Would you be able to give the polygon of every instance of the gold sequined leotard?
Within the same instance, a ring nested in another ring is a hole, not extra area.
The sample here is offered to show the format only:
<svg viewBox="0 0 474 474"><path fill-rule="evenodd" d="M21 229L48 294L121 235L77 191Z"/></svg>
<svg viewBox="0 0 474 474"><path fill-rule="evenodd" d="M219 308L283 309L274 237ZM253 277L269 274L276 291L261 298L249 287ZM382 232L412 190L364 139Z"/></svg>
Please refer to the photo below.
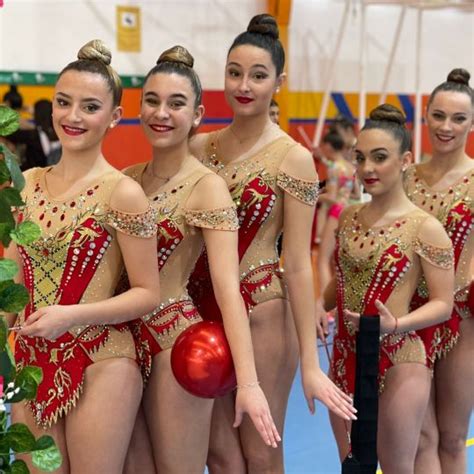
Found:
<svg viewBox="0 0 474 474"><path fill-rule="evenodd" d="M46 187L45 176L51 168L35 168L25 173L26 184L22 194L25 204L18 212L18 221L32 220L41 227L42 235L34 244L17 246L23 263L24 283L30 294L30 302L19 316L19 325L39 308L56 304L67 305L103 301L113 296L116 285L123 270L123 261L116 237L118 231L145 239L155 235L154 211L151 207L147 212L138 214L127 214L111 208L109 204L111 195L118 182L124 178L123 174L116 170L107 173L74 197L67 200L59 200L52 197ZM94 362L114 357L136 358L132 335L126 324L113 325L95 325L75 327L53 342L39 337L17 337L15 347L15 358L19 368L30 365L42 367L43 379L39 386L36 399L28 403L38 424L45 427L49 426L74 406L81 393L86 368Z"/></svg>
<svg viewBox="0 0 474 474"><path fill-rule="evenodd" d="M226 164L221 163L217 149L218 131L209 135L203 163L225 179L238 211L240 227L238 249L239 253L241 293L248 310L260 303L277 298L286 298L286 291L279 269L279 258L275 247L283 226L283 200L285 191L304 203L312 206L316 203L318 192L318 182L299 179L291 176L280 169L282 164L290 149L299 145L287 135L278 138L264 146L260 151L246 159ZM189 290L201 313L205 319L221 319L220 313L214 298L204 254L200 259L191 278Z"/></svg>
<svg viewBox="0 0 474 474"><path fill-rule="evenodd" d="M156 310L145 316L134 324L134 334L142 370L145 380L150 376L152 364L152 357L161 351L172 347L177 337L189 326L202 320L186 289L189 277L203 249L204 243L201 228L236 231L238 227L236 211L234 206L216 209L193 210L186 207L186 203L198 181L211 172L204 167L194 172L181 182L171 189L148 195L151 204L157 213L158 241L158 263L160 274L160 294L161 304ZM125 173L141 184L146 162L127 169Z"/></svg>
<svg viewBox="0 0 474 474"><path fill-rule="evenodd" d="M422 274L421 259L425 259L433 265L445 268L451 268L453 264L453 256L452 247L439 247L433 235L434 243L429 243L420 239L419 235L423 222L430 216L422 210L415 210L389 225L381 227L370 227L366 225L360 215L363 205L356 205L348 208L342 215L336 238L336 252L337 310L338 319L337 332L335 336L331 371L336 384L348 394L354 394L356 348L355 329L351 322L344 317L343 309L366 315L373 315L378 313L375 302L378 298L396 318L409 313L409 305ZM414 362L430 366L422 339L415 331L403 333L382 335L380 343L379 370L380 390L383 390L386 373L389 368L399 363Z"/></svg>
<svg viewBox="0 0 474 474"><path fill-rule="evenodd" d="M432 363L438 358L444 356L455 344L459 335L459 324L461 319L473 316L467 304L469 288L472 279L471 270L471 264L474 253L474 234L472 230L474 223L474 168L455 183L442 190L431 189L418 174L418 164L409 168L405 174L404 186L407 194L413 203L435 217L442 223L453 243L455 262L455 284L454 305L451 317L448 321L419 331L426 345L429 356ZM418 288L412 303L413 308L423 305L427 298L426 284L422 282Z"/></svg>

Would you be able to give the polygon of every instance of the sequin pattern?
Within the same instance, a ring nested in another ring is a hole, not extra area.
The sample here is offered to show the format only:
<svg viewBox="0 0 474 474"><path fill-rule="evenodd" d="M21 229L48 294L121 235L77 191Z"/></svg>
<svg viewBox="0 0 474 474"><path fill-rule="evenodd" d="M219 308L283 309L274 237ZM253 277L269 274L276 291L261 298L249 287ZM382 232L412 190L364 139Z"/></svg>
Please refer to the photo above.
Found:
<svg viewBox="0 0 474 474"><path fill-rule="evenodd" d="M426 242L424 242L419 239L417 239L415 243L415 251L422 257L434 265L438 266L445 269L449 269L453 267L454 263L454 253L452 247L446 248L442 248L436 247Z"/></svg>
<svg viewBox="0 0 474 474"><path fill-rule="evenodd" d="M33 312L42 307L54 304L67 305L101 301L113 296L115 284L124 267L114 228L107 225L107 209L111 194L123 176L118 170L106 174L94 184L72 198L62 202L50 196L45 185L45 174L50 170L37 168L26 172L26 184L22 194L25 204L18 212L18 221L31 220L41 227L41 236L35 243L18 247L22 261L24 281L32 299L18 319L24 322ZM75 327L54 341L38 338L18 337L15 346L15 358L18 366L36 365L42 369L43 379L39 386L36 398L28 403L38 425L47 428L74 407L82 391L85 369L94 362L112 357L125 357L136 359L132 336L126 325L97 325L93 326Z"/></svg>
<svg viewBox="0 0 474 474"><path fill-rule="evenodd" d="M156 212L154 208L150 206L146 212L134 214L122 212L113 208L109 208L108 213L108 223L117 230L121 232L135 237L146 238L153 237L156 233Z"/></svg>
<svg viewBox="0 0 474 474"><path fill-rule="evenodd" d="M296 178L293 177L282 171L280 171L277 177L277 185L293 196L308 205L315 205L318 199L319 191L318 181L308 181Z"/></svg>
<svg viewBox="0 0 474 474"><path fill-rule="evenodd" d="M237 230L236 212L234 207L227 207L204 210L191 210L186 207L186 203L194 188L202 177L210 173L208 169L200 168L171 188L149 194L148 198L156 213L158 256L158 266L160 273L160 304L155 310L142 317L132 327L143 376L146 382L151 373L153 356L163 350L170 349L179 335L189 326L202 320L187 291L188 280L204 246L203 235L200 228L227 230ZM141 164L127 169L125 173L141 184L146 164Z"/></svg>
<svg viewBox="0 0 474 474"><path fill-rule="evenodd" d="M434 189L426 183L419 173L419 165L414 165L409 168L405 174L404 186L408 196L415 204L435 217L443 224L453 244L455 276L455 298L460 290L470 284L471 278L471 263L474 253L474 235L473 231L474 217L474 168L454 182L443 189ZM472 317L464 304L455 304L451 317L448 321L419 331L425 343L430 361L433 365L437 358L444 357L455 345L459 337L459 325L461 318ZM418 289L412 301L412 308L420 307L426 300L427 296L426 287L422 284Z"/></svg>
<svg viewBox="0 0 474 474"><path fill-rule="evenodd" d="M197 227L208 228L218 230L228 230L233 231L238 230L239 226L236 209L235 207L223 207L225 208L202 210L193 210L187 209L185 212L185 217L188 223L189 224Z"/></svg>
<svg viewBox="0 0 474 474"><path fill-rule="evenodd" d="M427 248L419 242L418 233L428 214L420 210L413 211L389 225L381 227L368 227L360 217L362 205L349 207L343 216L337 236L336 263L338 324L334 344L332 371L335 382L348 393L353 393L355 376L355 330L351 323L344 316L343 310L347 308L358 313L367 315L378 314L374 301L379 300L386 305L395 317L401 317L409 312L409 303L421 274L421 262L417 252L420 247ZM386 373L393 365L405 362L415 362L428 366L427 354L422 339L415 331L406 333L381 336L380 345L379 376L380 390L384 388ZM433 248L426 251L433 259L447 265L445 255L441 258L440 253L449 254L450 250Z"/></svg>
<svg viewBox="0 0 474 474"><path fill-rule="evenodd" d="M264 146L255 154L245 159L226 164L222 162L218 152L218 142L219 132L210 133L203 163L222 177L226 182L237 209L239 224L239 243L238 247L240 264L241 284L241 292L249 312L256 305L272 299L287 297L286 287L277 263L279 259L276 249L276 244L283 228L283 205L285 191L307 204L313 204L317 196L316 187L318 183L296 179L282 172L280 168L290 149L298 145L289 137L285 136L278 138ZM220 312L214 297L205 255L198 262L192 276L189 291L204 318L220 320Z"/></svg>

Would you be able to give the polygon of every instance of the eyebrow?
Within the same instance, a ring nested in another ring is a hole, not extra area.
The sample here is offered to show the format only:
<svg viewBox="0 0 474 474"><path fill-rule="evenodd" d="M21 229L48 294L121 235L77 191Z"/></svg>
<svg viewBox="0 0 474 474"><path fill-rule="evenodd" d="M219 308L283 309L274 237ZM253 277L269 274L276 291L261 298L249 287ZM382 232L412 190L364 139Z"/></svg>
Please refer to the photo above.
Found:
<svg viewBox="0 0 474 474"><path fill-rule="evenodd" d="M181 93L171 94L170 98L181 98L185 100L188 100L188 98L185 94ZM144 97L152 96L153 97L159 98L159 95L152 91L149 91L144 94Z"/></svg>
<svg viewBox="0 0 474 474"><path fill-rule="evenodd" d="M102 103L102 101L98 98L94 97L91 97L87 98L81 99L82 102L97 102ZM73 98L69 95L63 92L59 92L55 95L64 97L68 99L72 99Z"/></svg>
<svg viewBox="0 0 474 474"><path fill-rule="evenodd" d="M468 112L465 112L461 111L459 112L455 112L451 115L460 115L467 116ZM438 109L434 109L433 112L441 113L446 115L446 112L444 110Z"/></svg>
<svg viewBox="0 0 474 474"><path fill-rule="evenodd" d="M267 66L263 64L258 63L253 65L252 64L251 68L263 68L266 70L268 70ZM242 67L239 63L233 62L229 62L227 66L233 66Z"/></svg>
<svg viewBox="0 0 474 474"><path fill-rule="evenodd" d="M387 151L389 150L384 147L381 147L373 149L368 153L372 154L380 151L384 151L389 152ZM363 153L360 149L356 148L355 147L355 152Z"/></svg>

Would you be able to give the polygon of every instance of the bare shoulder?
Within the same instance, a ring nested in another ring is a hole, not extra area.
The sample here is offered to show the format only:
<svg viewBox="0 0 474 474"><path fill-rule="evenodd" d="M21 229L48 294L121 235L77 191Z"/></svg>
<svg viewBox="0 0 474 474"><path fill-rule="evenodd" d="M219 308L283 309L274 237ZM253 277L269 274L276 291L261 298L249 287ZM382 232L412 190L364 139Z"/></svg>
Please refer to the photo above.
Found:
<svg viewBox="0 0 474 474"><path fill-rule="evenodd" d="M110 206L115 209L123 212L132 213L138 213L146 211L149 206L149 202L143 190L139 184L131 178L127 176L125 176L119 180L114 189L111 195L110 202Z"/></svg>
<svg viewBox="0 0 474 474"><path fill-rule="evenodd" d="M187 207L191 209L211 209L232 206L233 202L231 197L225 180L213 172L210 171L200 178L196 184L190 197L187 203Z"/></svg>
<svg viewBox="0 0 474 474"><path fill-rule="evenodd" d="M191 153L196 156L200 161L204 155L207 142L210 134L208 133L200 133L195 135L190 139L189 144L190 149Z"/></svg>
<svg viewBox="0 0 474 474"><path fill-rule="evenodd" d="M423 242L434 245L440 247L448 247L452 245L451 241L444 228L442 224L433 216L427 213L426 212L426 217L419 229L418 234L418 238Z"/></svg>
<svg viewBox="0 0 474 474"><path fill-rule="evenodd" d="M291 147L284 159L280 169L284 172L296 178L310 181L314 181L318 179L318 177L314 163L313 157L311 152L300 144Z"/></svg>

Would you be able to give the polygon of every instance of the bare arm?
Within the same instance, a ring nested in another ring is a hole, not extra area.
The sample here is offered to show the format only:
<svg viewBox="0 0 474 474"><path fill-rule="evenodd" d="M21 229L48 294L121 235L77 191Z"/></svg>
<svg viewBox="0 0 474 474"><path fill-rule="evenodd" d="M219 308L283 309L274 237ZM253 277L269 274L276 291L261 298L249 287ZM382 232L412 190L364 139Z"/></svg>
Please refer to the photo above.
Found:
<svg viewBox="0 0 474 474"><path fill-rule="evenodd" d="M448 319L452 311L453 306L454 284L454 267L445 268L425 258L421 257L421 263L424 277L426 281L429 295L429 301L424 305L403 317L399 318L397 332L402 332L420 329L443 321ZM429 217L423 224L419 237L422 242L429 243L430 246L434 246L438 249L448 249L451 245L450 240L441 224L434 218Z"/></svg>
<svg viewBox="0 0 474 474"><path fill-rule="evenodd" d="M318 398L337 414L346 419L353 418L353 413L350 399L332 383L320 369L318 355L316 349L316 327L314 319L316 308L310 252L311 229L315 206L306 204L285 191L284 202L283 256L285 269L285 279L288 287L290 303L298 336L303 384L306 398L311 412L314 412L314 398ZM308 181L315 181L317 177L312 161L311 155L307 151L297 147L289 152L282 166L282 171L294 177Z"/></svg>

